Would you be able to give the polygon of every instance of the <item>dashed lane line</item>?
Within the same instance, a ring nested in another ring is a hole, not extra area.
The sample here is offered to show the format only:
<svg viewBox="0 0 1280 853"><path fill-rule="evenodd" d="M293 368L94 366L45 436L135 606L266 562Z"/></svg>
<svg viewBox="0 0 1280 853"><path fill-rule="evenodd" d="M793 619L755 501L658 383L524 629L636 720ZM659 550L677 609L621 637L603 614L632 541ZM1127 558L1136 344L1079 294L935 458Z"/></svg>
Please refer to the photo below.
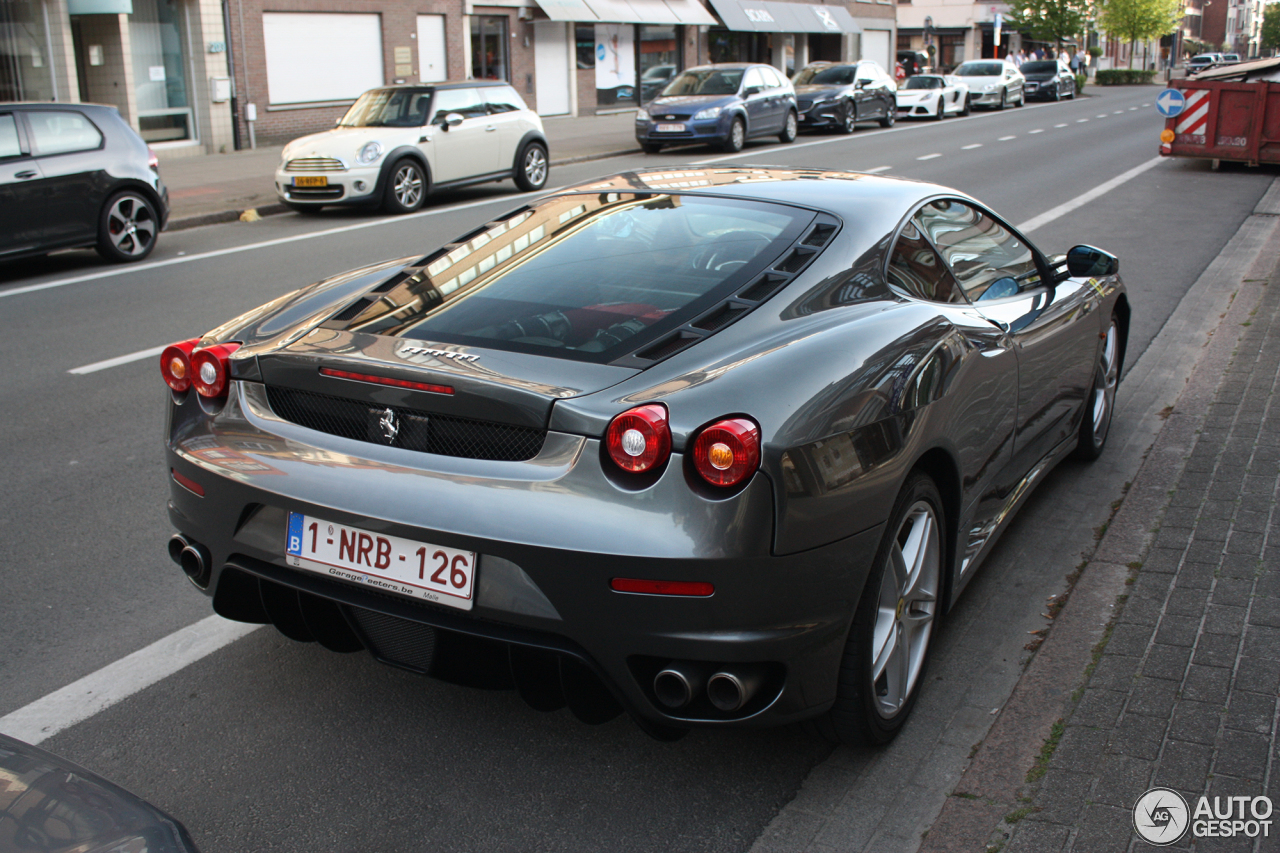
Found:
<svg viewBox="0 0 1280 853"><path fill-rule="evenodd" d="M30 743L37 744L154 684L260 628L262 626L229 621L217 615L207 617L0 718L0 731ZM1164 161L1163 157L1155 157L1075 198L1017 226L1022 233L1029 233L1102 196Z"/></svg>
<svg viewBox="0 0 1280 853"><path fill-rule="evenodd" d="M113 367L160 355L167 346L160 346L117 357L70 369L68 373L79 375L89 374Z"/></svg>
<svg viewBox="0 0 1280 853"><path fill-rule="evenodd" d="M1077 120L1077 123L1086 123L1090 120L1086 118L1082 118Z"/></svg>
<svg viewBox="0 0 1280 853"><path fill-rule="evenodd" d="M1000 137L997 141L1007 141L1012 140L1017 138L1016 135L1010 135L1008 136Z"/></svg>
<svg viewBox="0 0 1280 853"><path fill-rule="evenodd" d="M961 150L971 150L983 147L982 143L975 143L963 146Z"/></svg>
<svg viewBox="0 0 1280 853"><path fill-rule="evenodd" d="M932 153L930 154L921 156L916 158L919 161L924 161L934 159L943 156L939 153Z"/></svg>
<svg viewBox="0 0 1280 853"><path fill-rule="evenodd" d="M1028 131L1029 136L1030 135L1039 134L1043 132L1043 129L1035 129Z"/></svg>
<svg viewBox="0 0 1280 853"><path fill-rule="evenodd" d="M876 174L881 173L887 171L893 167L886 165L864 170L867 174Z"/></svg>
<svg viewBox="0 0 1280 853"><path fill-rule="evenodd" d="M1064 123L1060 123L1062 124L1058 124L1054 125L1055 129L1068 127L1068 124Z"/></svg>

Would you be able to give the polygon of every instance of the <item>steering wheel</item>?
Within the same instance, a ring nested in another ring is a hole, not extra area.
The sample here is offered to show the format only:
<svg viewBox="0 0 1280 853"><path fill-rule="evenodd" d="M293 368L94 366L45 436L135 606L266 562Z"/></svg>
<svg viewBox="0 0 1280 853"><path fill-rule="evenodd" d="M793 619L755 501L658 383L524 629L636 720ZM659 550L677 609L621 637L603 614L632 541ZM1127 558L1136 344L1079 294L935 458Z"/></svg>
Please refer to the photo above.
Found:
<svg viewBox="0 0 1280 853"><path fill-rule="evenodd" d="M756 256L768 246L771 241L763 235L747 231L735 230L718 235L692 256L690 263L695 270L718 271L730 271L739 267Z"/></svg>

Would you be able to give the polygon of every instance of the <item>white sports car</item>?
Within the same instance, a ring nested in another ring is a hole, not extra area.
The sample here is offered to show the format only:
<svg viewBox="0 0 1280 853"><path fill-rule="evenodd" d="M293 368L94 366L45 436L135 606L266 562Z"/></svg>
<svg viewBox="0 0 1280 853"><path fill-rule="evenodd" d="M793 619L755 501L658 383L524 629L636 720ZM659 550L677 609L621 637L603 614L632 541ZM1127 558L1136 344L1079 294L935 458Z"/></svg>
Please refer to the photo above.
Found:
<svg viewBox="0 0 1280 853"><path fill-rule="evenodd" d="M919 74L909 78L900 85L896 94L898 118L925 117L940 120L948 114L969 115L970 107L967 85L952 75L941 75Z"/></svg>

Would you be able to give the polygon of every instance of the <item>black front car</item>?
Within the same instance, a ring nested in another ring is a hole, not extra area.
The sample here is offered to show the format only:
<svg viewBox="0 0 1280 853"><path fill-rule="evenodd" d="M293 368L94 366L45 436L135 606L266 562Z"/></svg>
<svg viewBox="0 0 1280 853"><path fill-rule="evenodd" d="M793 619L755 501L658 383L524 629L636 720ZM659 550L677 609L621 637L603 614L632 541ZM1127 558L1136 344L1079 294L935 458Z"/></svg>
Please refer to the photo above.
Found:
<svg viewBox="0 0 1280 853"><path fill-rule="evenodd" d="M797 74L793 81L795 88L801 128L843 127L851 111L854 111L856 65L841 66L809 67Z"/></svg>
<svg viewBox="0 0 1280 853"><path fill-rule="evenodd" d="M1020 69L1025 79L1024 88L1027 99L1056 100L1074 96L1075 82L1070 70L1057 61L1025 61Z"/></svg>

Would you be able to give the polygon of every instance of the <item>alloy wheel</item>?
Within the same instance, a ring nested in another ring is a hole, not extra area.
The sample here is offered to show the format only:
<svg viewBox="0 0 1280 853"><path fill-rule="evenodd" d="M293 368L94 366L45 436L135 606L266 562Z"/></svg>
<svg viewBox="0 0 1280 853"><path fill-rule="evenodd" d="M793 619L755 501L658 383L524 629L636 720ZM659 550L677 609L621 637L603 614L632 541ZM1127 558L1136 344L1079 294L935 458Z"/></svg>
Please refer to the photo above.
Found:
<svg viewBox="0 0 1280 853"><path fill-rule="evenodd" d="M149 205L135 195L125 193L111 207L107 216L107 230L113 246L123 256L137 256L147 253L155 239L157 227L154 214Z"/></svg>
<svg viewBox="0 0 1280 853"><path fill-rule="evenodd" d="M1093 439L1095 445L1101 444L1107 436L1114 406L1118 383L1118 335L1116 323L1112 322L1106 335L1093 390L1092 409Z"/></svg>
<svg viewBox="0 0 1280 853"><path fill-rule="evenodd" d="M546 154L540 146L530 146L525 156L523 165L525 177L530 185L541 186L545 181L547 177L548 166Z"/></svg>
<svg viewBox="0 0 1280 853"><path fill-rule="evenodd" d="M416 166L406 163L396 171L393 182L395 198L400 205L407 209L415 209L421 200L423 189L423 183L421 174Z"/></svg>
<svg viewBox="0 0 1280 853"><path fill-rule="evenodd" d="M910 697L924 663L937 609L942 553L938 517L929 501L919 500L907 512L893 542L888 564L881 580L871 644L872 659L870 671L875 708L882 718L889 719L901 710Z"/></svg>

